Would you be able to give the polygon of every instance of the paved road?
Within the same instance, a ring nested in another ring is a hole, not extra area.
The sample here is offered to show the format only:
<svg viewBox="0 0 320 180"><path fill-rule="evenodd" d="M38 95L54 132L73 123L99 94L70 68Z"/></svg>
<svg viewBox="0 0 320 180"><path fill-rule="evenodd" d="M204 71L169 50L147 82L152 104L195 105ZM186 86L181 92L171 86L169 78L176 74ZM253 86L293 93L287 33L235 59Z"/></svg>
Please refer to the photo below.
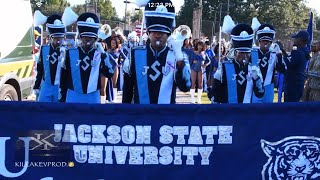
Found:
<svg viewBox="0 0 320 180"><path fill-rule="evenodd" d="M191 102L189 93L185 93L180 91L177 91L176 102L178 104L190 104L190 102ZM122 99L122 96L120 95L118 95L116 101L116 103L121 103Z"/></svg>
<svg viewBox="0 0 320 180"><path fill-rule="evenodd" d="M190 94L188 93L186 93L178 91L177 94L176 99L176 103L179 104L190 104L191 100Z"/></svg>
<svg viewBox="0 0 320 180"><path fill-rule="evenodd" d="M190 97L189 93L186 93L178 91L177 94L176 100L177 104L190 104ZM122 99L122 96L120 95L118 95L115 103L121 103ZM25 101L35 101L35 97L29 96L28 99L23 100Z"/></svg>

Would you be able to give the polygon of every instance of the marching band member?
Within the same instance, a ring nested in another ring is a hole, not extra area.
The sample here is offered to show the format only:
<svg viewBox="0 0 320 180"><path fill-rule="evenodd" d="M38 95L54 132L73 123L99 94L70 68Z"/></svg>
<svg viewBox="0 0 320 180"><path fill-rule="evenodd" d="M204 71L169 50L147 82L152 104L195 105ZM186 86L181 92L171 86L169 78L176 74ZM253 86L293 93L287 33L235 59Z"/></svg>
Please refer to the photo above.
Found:
<svg viewBox="0 0 320 180"><path fill-rule="evenodd" d="M131 50L130 59L129 74L125 73L124 82L123 98L122 103L151 104L170 104L175 103L176 91L176 87L185 92L189 91L191 85L190 70L189 62L186 55L181 52L182 42L173 40L171 43L171 49L167 44L168 37L170 36L175 25L175 11L171 1L169 0L152 0L145 4L145 15L147 31L150 40L150 44L143 46L139 46ZM150 6L150 4L155 5L159 6Z"/></svg>
<svg viewBox="0 0 320 180"><path fill-rule="evenodd" d="M118 70L119 68L119 74L117 84L117 88L121 94L123 90L124 78L124 74L125 72L123 68L129 52L135 47L139 45L139 38L136 32L134 31L132 31L132 32L128 34L128 41L125 41L122 46L120 50L119 65Z"/></svg>
<svg viewBox="0 0 320 180"><path fill-rule="evenodd" d="M227 56L227 58L221 65L215 74L215 77L212 89L208 89L208 96L210 100L214 103L250 103L253 93L259 98L263 97L264 93L264 89L262 83L262 76L259 67L250 65L250 57L252 49L254 34L252 29L249 25L243 24L239 24L232 29L231 34L233 49L229 54L235 53L231 56L232 55Z"/></svg>
<svg viewBox="0 0 320 180"><path fill-rule="evenodd" d="M107 87L107 100L110 102L115 102L117 98L117 84L120 72L121 65L122 59L121 52L120 48L118 38L116 35L115 37L111 38L110 44L110 48L108 49L108 53L109 53L112 66L113 70L114 70L114 74L112 78L108 80Z"/></svg>
<svg viewBox="0 0 320 180"><path fill-rule="evenodd" d="M196 81L197 83L198 92L197 99L197 103L200 104L201 104L201 100L203 89L203 85L204 75L203 73L208 65L210 65L211 62L205 52L205 43L201 41L195 45L193 56L189 57L191 58L191 81L192 83L190 91L191 99L191 103L194 104L195 102L195 95Z"/></svg>
<svg viewBox="0 0 320 180"><path fill-rule="evenodd" d="M106 24L103 24L99 30L98 35L98 41L100 40L104 50L107 51L109 47L108 46L106 42L106 40L110 38L111 37L111 33L112 31L110 25ZM101 87L100 92L101 104L105 104L106 103L107 95L106 97L107 88L106 90L108 80L109 79L104 76L102 74L100 78L101 82Z"/></svg>
<svg viewBox="0 0 320 180"><path fill-rule="evenodd" d="M251 65L258 65L261 71L263 79L265 92L264 96L261 98L257 98L253 93L253 103L273 103L274 97L274 74L276 70L281 73L285 73L285 65L282 61L282 55L279 47L277 44L273 44L273 48L271 45L275 37L275 32L274 27L268 24L262 24L258 29L256 33L257 35L257 39L259 43L259 48L254 48L252 52Z"/></svg>
<svg viewBox="0 0 320 180"><path fill-rule="evenodd" d="M128 48L132 48L138 46L139 41L139 37L138 37L136 32L134 31L132 31L132 32L128 34Z"/></svg>
<svg viewBox="0 0 320 180"><path fill-rule="evenodd" d="M65 49L62 45L63 41L65 38L65 26L62 22L60 15L55 14L50 16L46 19L46 23L47 29L50 39L50 43L41 46L39 58L37 65L37 72L36 81L34 86L34 90L35 94L39 94L38 101L41 102L58 102L59 98L59 89L61 70L61 64L63 60L65 53ZM39 14L40 12L35 13ZM44 18L44 16L41 17Z"/></svg>
<svg viewBox="0 0 320 180"><path fill-rule="evenodd" d="M62 102L87 103L100 103L100 86L101 88L100 74L108 78L110 78L113 74L113 70L110 63L108 54L103 51L102 45L96 43L98 36L99 24L99 20L96 14L90 13L84 13L78 17L77 21L77 25L80 39L81 39L81 43L78 47L66 50L66 58L63 67L62 71L61 86Z"/></svg>

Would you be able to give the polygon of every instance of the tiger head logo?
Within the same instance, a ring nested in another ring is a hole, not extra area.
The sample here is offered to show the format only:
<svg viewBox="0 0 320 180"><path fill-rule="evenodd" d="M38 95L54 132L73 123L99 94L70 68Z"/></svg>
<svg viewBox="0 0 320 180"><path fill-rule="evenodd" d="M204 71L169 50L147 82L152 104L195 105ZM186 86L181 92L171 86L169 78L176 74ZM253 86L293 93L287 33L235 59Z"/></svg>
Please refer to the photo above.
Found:
<svg viewBox="0 0 320 180"><path fill-rule="evenodd" d="M261 140L261 146L264 152L268 157L268 162L264 166L262 172L262 180L301 180L320 179L320 138L314 137L310 137L296 136L294 137L288 137L284 139L277 142L269 142L265 140Z"/></svg>

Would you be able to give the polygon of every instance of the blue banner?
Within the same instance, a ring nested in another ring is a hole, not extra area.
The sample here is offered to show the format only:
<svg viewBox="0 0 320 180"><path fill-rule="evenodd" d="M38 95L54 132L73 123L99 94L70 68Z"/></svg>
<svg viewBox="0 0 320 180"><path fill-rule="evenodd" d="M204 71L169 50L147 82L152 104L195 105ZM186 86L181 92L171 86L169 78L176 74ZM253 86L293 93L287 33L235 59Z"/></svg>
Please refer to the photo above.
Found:
<svg viewBox="0 0 320 180"><path fill-rule="evenodd" d="M34 180L47 179L59 180L74 179L96 180L109 179L201 179L227 180L244 179L248 180L265 179L294 179L303 180L320 178L320 118L319 104L260 104L238 105L95 105L73 104L57 104L12 102L0 102L1 123L0 130L0 179L30 179Z"/></svg>

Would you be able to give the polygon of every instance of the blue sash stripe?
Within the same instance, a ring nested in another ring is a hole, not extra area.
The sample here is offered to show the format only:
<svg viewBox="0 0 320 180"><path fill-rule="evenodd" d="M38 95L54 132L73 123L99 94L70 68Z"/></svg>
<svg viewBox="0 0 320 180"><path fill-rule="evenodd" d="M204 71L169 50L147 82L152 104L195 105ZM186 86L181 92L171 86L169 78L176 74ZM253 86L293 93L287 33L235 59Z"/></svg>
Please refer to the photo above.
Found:
<svg viewBox="0 0 320 180"><path fill-rule="evenodd" d="M280 73L278 73L278 78L277 76L278 80L277 78L278 86L278 103L279 103L283 102L280 100L282 100L282 96L284 88L283 85L284 87L284 74Z"/></svg>
<svg viewBox="0 0 320 180"><path fill-rule="evenodd" d="M83 103L96 104L100 104L100 91L98 90L87 94L83 94L72 90L68 89L67 94L66 102L71 103Z"/></svg>
<svg viewBox="0 0 320 180"><path fill-rule="evenodd" d="M265 93L263 98L263 102L266 103L273 103L274 97L274 85L272 82L271 84L264 86L265 90Z"/></svg>
<svg viewBox="0 0 320 180"><path fill-rule="evenodd" d="M79 53L78 49L69 49L70 63L72 79L73 83L74 91L75 91L79 93L83 93L81 77L80 70L80 65L77 66L79 58Z"/></svg>
<svg viewBox="0 0 320 180"><path fill-rule="evenodd" d="M274 85L272 82L271 84L264 86L265 92L263 97L261 98L256 97L254 93L253 94L252 99L252 103L273 103L274 97Z"/></svg>
<svg viewBox="0 0 320 180"><path fill-rule="evenodd" d="M233 76L235 73L234 65L231 63L225 63L226 71L227 82L228 96L228 102L232 104L236 104L238 103L237 90L237 83L236 79L234 80L233 81Z"/></svg>
<svg viewBox="0 0 320 180"><path fill-rule="evenodd" d="M47 57L49 54L50 50L50 46L49 45L46 45L42 46L42 60L44 67L44 81L49 84L52 84L51 81L50 63L50 62L47 58Z"/></svg>
<svg viewBox="0 0 320 180"><path fill-rule="evenodd" d="M258 57L259 59L258 53L258 49L253 48L251 54L251 64L255 66L258 66Z"/></svg>
<svg viewBox="0 0 320 180"><path fill-rule="evenodd" d="M150 104L148 85L148 74L144 75L141 73L145 71L144 66L147 66L147 53L146 49L136 49L135 52L135 59L136 77L136 84L138 88L139 98L139 104Z"/></svg>

